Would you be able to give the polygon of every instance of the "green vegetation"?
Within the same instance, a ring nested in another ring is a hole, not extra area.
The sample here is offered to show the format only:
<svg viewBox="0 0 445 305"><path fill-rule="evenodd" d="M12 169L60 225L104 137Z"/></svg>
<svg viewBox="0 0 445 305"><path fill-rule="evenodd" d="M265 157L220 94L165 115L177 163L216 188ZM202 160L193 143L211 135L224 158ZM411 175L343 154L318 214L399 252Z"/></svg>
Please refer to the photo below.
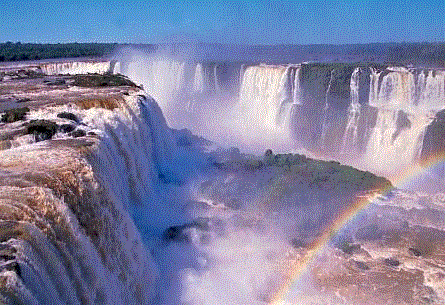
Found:
<svg viewBox="0 0 445 305"><path fill-rule="evenodd" d="M5 61L14 61L35 60L53 58L91 57L101 57L112 53L118 45L117 43L84 43L52 44L19 43L7 42L5 43L0 43L0 62Z"/></svg>
<svg viewBox="0 0 445 305"><path fill-rule="evenodd" d="M4 113L1 118L1 122L8 123L16 122L17 121L22 120L24 119L26 115L30 110L28 107L24 107L20 108L16 108L8 110L5 111L5 115Z"/></svg>
<svg viewBox="0 0 445 305"><path fill-rule="evenodd" d="M383 177L379 177L367 171L358 170L351 166L343 165L336 161L326 161L311 159L303 155L295 154L273 154L272 150L267 150L262 160L252 159L244 159L232 160L221 163L214 163L214 166L221 170L228 171L253 171L274 168L277 174L292 176L295 182L306 184L310 187L317 188L352 190L358 191L376 189L388 189L392 188L391 182Z"/></svg>
<svg viewBox="0 0 445 305"><path fill-rule="evenodd" d="M95 87L116 86L122 86L139 87L124 76L119 74L88 74L86 75L77 75L73 77L74 81L72 85L82 87Z"/></svg>

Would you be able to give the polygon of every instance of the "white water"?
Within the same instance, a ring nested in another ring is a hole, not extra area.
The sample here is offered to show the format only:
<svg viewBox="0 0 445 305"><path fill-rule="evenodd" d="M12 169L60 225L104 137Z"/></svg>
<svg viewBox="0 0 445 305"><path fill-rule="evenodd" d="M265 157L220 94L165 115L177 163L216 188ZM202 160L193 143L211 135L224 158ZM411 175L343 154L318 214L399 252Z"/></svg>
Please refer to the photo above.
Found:
<svg viewBox="0 0 445 305"><path fill-rule="evenodd" d="M396 138L397 127L396 123L398 115L398 111L385 109L379 109L376 125L374 128L367 146L364 161L369 168L386 173L403 169L417 161L420 156L423 138L427 125L431 122L431 118L425 115L423 116L418 114L415 116L407 115L411 123L411 128L403 129Z"/></svg>
<svg viewBox="0 0 445 305"><path fill-rule="evenodd" d="M16 223L0 220L3 235L8 233L3 230L10 225L15 225L16 237L1 243L2 247L15 249L17 260L20 264L21 276L1 268L0 276L7 281L11 294L4 296L5 303L38 304L148 304L152 298L157 271L149 253L147 253L130 214L133 205L143 205L153 193L153 184L158 180L158 172L174 175L168 167L176 162L170 156L174 151L162 116L154 102L142 97L133 96L127 99L124 107L113 111L102 109L81 110L70 106L43 109L29 115L34 118L55 116L57 112L68 111L75 113L82 121L86 129L92 130L101 137L97 147L84 157L72 147L52 148L50 141L22 146L2 152L2 168L12 168L17 161L21 167L2 173L10 184L1 186L0 206L7 217L10 210L16 210L22 222ZM24 182L16 187L14 175ZM42 186L40 180L48 181Z"/></svg>
<svg viewBox="0 0 445 305"><path fill-rule="evenodd" d="M100 62L94 61L73 61L71 62L53 62L41 64L39 66L43 73L47 75L56 75L67 74L71 75L82 74L94 73L103 74L108 72L112 72L112 67L111 62L107 61Z"/></svg>
<svg viewBox="0 0 445 305"><path fill-rule="evenodd" d="M436 71L433 77L433 71L427 72L427 77L423 70L416 78L415 72L402 68L389 68L389 73L381 78L381 72L371 71L370 105L378 108L377 124L373 129L364 158L364 162L369 168L383 172L396 171L414 163L419 159L426 128L431 122L436 112L445 107L445 101L444 88L445 80L443 71ZM408 115L409 127L397 128L397 121L399 110L403 110Z"/></svg>
<svg viewBox="0 0 445 305"><path fill-rule="evenodd" d="M62 108L53 111L69 110L76 113L88 127L101 137L97 150L77 168L85 173L96 190L103 190L98 197L86 198L77 211L85 215L90 207L94 216L87 227L94 228L96 219L103 220L99 238L89 235L80 226L67 203L57 198L47 189L28 195L41 200L57 210L51 220L61 224L55 227L68 235L67 250L49 238L37 228L22 229L32 235L31 241L8 240L11 245L18 249L23 267L24 283L10 271L1 271L23 303L80 303L137 304L141 303L170 304L184 303L197 304L265 304L281 279L277 272L277 261L284 260L290 246L286 238L299 222L317 223L322 212L331 212L322 206L322 196L307 207L302 206L304 201L286 193L287 201L280 198L285 192L280 189L272 189L272 198L265 198L262 187L267 186L270 176L263 173L248 182L231 174L214 183L212 192L203 192L210 178L204 175L194 179L202 161L198 152L178 147L156 102L147 96L136 96L127 99L121 108L112 111L101 109L82 110ZM289 117L293 106L302 104L300 83L301 69L293 66L251 66L244 69L239 102L234 103L232 115L239 120L222 121L226 127L239 128L239 136L257 140L242 142L263 147L272 143L285 145L289 138L288 131ZM371 157L369 164L384 167L404 165L418 155L421 138L428 117L407 114L411 126L398 131L397 120L399 110L413 107L390 89L390 84L401 80L404 87L411 78L402 71L405 76L393 75L384 80L383 93L376 88L375 103L380 105L377 122L365 157ZM176 84L175 91L184 92L192 88L193 92L205 91L203 66L191 69L177 61L167 63L153 62L148 63L154 75L156 68L167 73L170 84ZM198 216L210 218L210 231L202 230L192 227L185 230L190 242L166 242L161 235L166 228L195 220ZM30 160L38 159L71 172L76 157L64 164L65 152L52 156L39 146L29 150ZM356 139L358 98L357 87L358 69L351 79L351 113L345 134L340 136ZM17 163L17 151L12 150L1 155L4 165ZM164 105L171 115L185 110L172 108L184 105L183 100L173 104ZM13 194L19 198L22 190L4 189L5 201L11 200ZM54 267L63 271L67 265L74 266L74 273L68 270L56 275L52 274ZM188 70L194 71L193 88L184 76ZM156 83L154 92L171 89L165 83ZM158 93L166 100L179 94L173 91L168 94ZM194 113L200 107L199 102L185 111ZM77 290L87 301L78 299L70 293ZM49 113L35 114L35 118L48 117ZM70 178L77 183L77 170ZM145 75L144 68L134 76ZM430 81L435 86L440 86L440 82ZM92 200L108 197L108 201ZM128 65L123 69L138 68ZM419 139L413 146L412 139ZM149 251L142 246L142 239ZM16 205L22 209L18 199Z"/></svg>
<svg viewBox="0 0 445 305"><path fill-rule="evenodd" d="M341 154L355 153L356 143L357 145L358 125L360 116L360 112L361 106L359 102L359 85L360 75L362 72L362 68L356 68L352 74L350 84L350 105L348 108L348 118L347 123L343 137L342 145Z"/></svg>

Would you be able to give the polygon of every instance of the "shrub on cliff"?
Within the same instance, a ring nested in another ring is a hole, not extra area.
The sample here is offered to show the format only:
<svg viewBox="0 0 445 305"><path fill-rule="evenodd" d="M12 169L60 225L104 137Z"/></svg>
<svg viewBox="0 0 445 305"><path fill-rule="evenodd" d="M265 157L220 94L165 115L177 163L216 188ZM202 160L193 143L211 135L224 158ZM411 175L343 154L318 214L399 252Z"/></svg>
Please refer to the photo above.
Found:
<svg viewBox="0 0 445 305"><path fill-rule="evenodd" d="M56 133L58 129L58 125L55 123L51 121L47 120L32 120L27 126L27 134L33 134L36 142L47 140L52 138Z"/></svg>
<svg viewBox="0 0 445 305"><path fill-rule="evenodd" d="M26 114L31 110L27 107L24 107L20 108L16 108L8 110L5 111L5 114L2 115L1 120L2 122L9 123L10 123L25 119Z"/></svg>
<svg viewBox="0 0 445 305"><path fill-rule="evenodd" d="M343 165L336 161L327 161L311 159L303 155L295 154L279 154L275 155L272 150L268 149L261 160L244 158L236 160L232 160L221 163L214 163L214 166L221 170L230 171L247 170L251 171L260 170L267 167L275 167L274 170L277 176L284 175L289 175L313 188L326 188L347 191L352 190L357 191L378 189L383 190L389 190L392 186L390 181L382 177L377 176L369 172L359 170L351 166Z"/></svg>
<svg viewBox="0 0 445 305"><path fill-rule="evenodd" d="M72 85L82 87L97 87L118 86L122 86L139 87L127 78L121 75L117 74L89 74L87 75L78 75L74 76L74 81Z"/></svg>

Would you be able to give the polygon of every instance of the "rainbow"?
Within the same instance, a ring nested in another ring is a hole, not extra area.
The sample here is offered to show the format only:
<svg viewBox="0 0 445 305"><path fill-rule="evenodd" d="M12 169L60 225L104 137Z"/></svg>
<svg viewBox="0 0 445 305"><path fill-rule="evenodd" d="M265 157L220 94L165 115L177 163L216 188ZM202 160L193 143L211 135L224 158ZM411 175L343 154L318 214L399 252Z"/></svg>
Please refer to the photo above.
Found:
<svg viewBox="0 0 445 305"><path fill-rule="evenodd" d="M274 305L282 304L287 294L290 290L293 284L302 278L309 266L322 252L328 245L332 238L350 223L360 212L364 210L378 197L391 191L393 187L386 187L376 192L371 196L361 197L350 205L326 228L322 232L308 247L307 255L303 258L295 263L286 275L282 285L274 294L269 304ZM441 154L430 158L426 161L412 166L395 176L388 178L395 186L402 187L408 182L428 170L445 163L445 156Z"/></svg>

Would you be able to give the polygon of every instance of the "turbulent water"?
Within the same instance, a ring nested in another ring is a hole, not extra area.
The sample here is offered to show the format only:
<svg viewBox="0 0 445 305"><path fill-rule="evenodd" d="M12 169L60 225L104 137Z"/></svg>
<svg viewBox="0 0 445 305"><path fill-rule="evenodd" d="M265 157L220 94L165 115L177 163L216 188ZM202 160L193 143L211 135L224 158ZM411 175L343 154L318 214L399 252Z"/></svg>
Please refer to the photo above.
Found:
<svg viewBox="0 0 445 305"><path fill-rule="evenodd" d="M137 54L112 62L47 63L31 67L48 75L113 72L124 74L146 90L127 94L115 109L51 106L31 111L29 119L48 118L58 120L56 113L69 110L79 118L82 128L92 133L76 142L58 133L54 140L34 143L27 135L12 143L12 149L1 150L0 217L0 301L9 304L254 304L360 304L409 301L415 304L429 301L439 304L444 297L441 265L444 251L443 193L433 195L397 190L384 197L380 197L339 233L307 270L313 273L301 277L291 296L275 296L286 281L289 265L310 254L309 246L355 197L349 193L362 182L352 185L330 182L329 177L313 174L323 170L323 164L316 162L312 172L289 166L288 170L272 167L258 170L220 170L214 167L215 162L237 162L243 157L237 149L218 149L185 130L173 130L169 127L184 128L228 146L236 146L252 152L303 150L326 157L357 162L369 169L391 172L417 162L427 150L434 151L438 135L433 132L445 100L445 72L441 70L321 64L297 64L275 65L243 63L211 63ZM369 299L362 297L374 289L386 292ZM93 93L70 87L68 91L80 96ZM357 279L366 288L351 288ZM345 173L338 181L354 180ZM332 176L336 175L337 163L332 162ZM392 285L391 280L409 286Z"/></svg>

